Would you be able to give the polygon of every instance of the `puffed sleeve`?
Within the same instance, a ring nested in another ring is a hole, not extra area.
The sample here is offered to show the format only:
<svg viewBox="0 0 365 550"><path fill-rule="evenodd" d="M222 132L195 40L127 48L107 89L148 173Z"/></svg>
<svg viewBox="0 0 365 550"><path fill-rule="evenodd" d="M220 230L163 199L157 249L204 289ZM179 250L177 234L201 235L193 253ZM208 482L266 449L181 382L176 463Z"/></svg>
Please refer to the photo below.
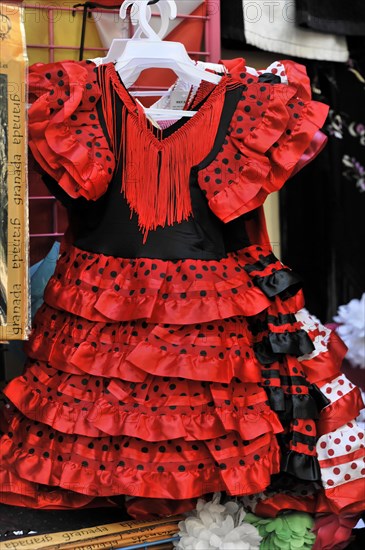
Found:
<svg viewBox="0 0 365 550"><path fill-rule="evenodd" d="M223 146L214 160L199 173L199 184L206 196L211 209L220 219L226 223L261 206L269 194L280 189L287 180L320 152L326 142L326 137L320 130L324 123L329 109L327 105L312 100L310 83L304 66L290 61L282 61L275 64L281 69L273 69L273 73L258 71L256 77L241 68L237 76L244 88L230 123Z"/></svg>
<svg viewBox="0 0 365 550"><path fill-rule="evenodd" d="M31 105L28 112L29 146L35 159L40 166L60 187L67 195L73 198L83 197L89 200L95 200L105 193L115 169L115 161L98 116L97 103L102 94L97 82L96 67L91 61L66 61L47 64L39 63L31 66L29 70L29 94Z"/></svg>

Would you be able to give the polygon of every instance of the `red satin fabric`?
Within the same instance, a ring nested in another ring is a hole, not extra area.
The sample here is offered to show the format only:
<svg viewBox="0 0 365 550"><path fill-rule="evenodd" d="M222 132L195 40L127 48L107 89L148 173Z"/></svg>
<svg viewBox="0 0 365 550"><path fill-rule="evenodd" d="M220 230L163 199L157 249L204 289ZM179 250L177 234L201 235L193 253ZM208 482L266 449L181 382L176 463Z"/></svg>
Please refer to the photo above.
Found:
<svg viewBox="0 0 365 550"><path fill-rule="evenodd" d="M63 190L74 198L81 196L94 201L105 193L115 168L115 161L98 120L96 104L101 96L101 91L96 81L93 63L86 61L79 62L65 61L48 64L38 63L30 67L28 80L30 97L34 101L29 110L29 145L34 157L43 170L55 179Z"/></svg>
<svg viewBox="0 0 365 550"><path fill-rule="evenodd" d="M261 206L269 193L279 190L288 178L311 160L324 146L326 138L319 130L325 121L328 111L328 106L311 100L310 84L304 67L289 61L283 61L289 85L279 84L271 85L259 82L257 77L252 77L245 69L244 60L237 59L230 62L224 61L232 77L244 84L247 88L237 107L225 145L215 159L199 173L199 184L206 193L210 207L221 220L228 222ZM215 176L216 169L225 174L228 185L222 186ZM227 165L232 170L227 173Z"/></svg>
<svg viewBox="0 0 365 550"><path fill-rule="evenodd" d="M340 515L333 514L329 515L324 515L316 518L314 528L313 530L316 535L316 540L312 550L342 550L348 547L349 544L352 537L352 530L358 521L358 516L350 516L342 514Z"/></svg>
<svg viewBox="0 0 365 550"><path fill-rule="evenodd" d="M44 508L91 507L101 499L123 494L151 501L131 500L130 510L136 516L153 511L159 514L171 509L171 502L157 502L156 497L176 502L175 511L190 509L195 498L221 490L230 495L252 495L266 490L283 459L276 435L286 433L290 455L314 466L318 419L306 417L306 407L315 409L309 385L320 384L336 379L345 350L343 344L332 335L318 353L308 353L322 330L316 326L307 333L294 314L305 305L296 276L272 255L261 205L269 192L276 191L293 172L319 148L318 129L326 119L327 107L311 101L309 81L302 66L284 61L289 86L248 82L242 59L228 64L234 84L246 84L252 93L242 93L222 150L199 175L199 183L216 215L226 222L257 207L259 215L246 225L252 245L219 261L128 259L89 253L64 242L55 273L47 285L44 304L38 311L26 350L28 358L23 374L7 384L0 424L2 433L0 451L1 502ZM95 105L101 94L92 62L65 62L33 66L30 71L30 88L34 101L29 113L31 149L38 162L70 196L95 200L106 191L116 163L98 121ZM344 484L323 494L288 500L291 508L324 511L343 508L356 510L359 505L359 485ZM347 418L357 414L361 401L347 398L327 407L320 413L319 429L331 429L332 408ZM284 427L264 388L277 390L289 407L301 410ZM285 506L280 495L260 503L272 511ZM346 486L355 488L351 497L346 496Z"/></svg>

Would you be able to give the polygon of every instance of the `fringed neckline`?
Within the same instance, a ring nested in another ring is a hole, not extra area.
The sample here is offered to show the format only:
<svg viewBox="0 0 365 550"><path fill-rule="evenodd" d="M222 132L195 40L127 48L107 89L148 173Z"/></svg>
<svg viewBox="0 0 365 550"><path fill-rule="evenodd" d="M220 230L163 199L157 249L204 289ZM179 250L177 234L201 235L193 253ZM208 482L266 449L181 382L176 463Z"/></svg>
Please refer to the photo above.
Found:
<svg viewBox="0 0 365 550"><path fill-rule="evenodd" d="M121 189L132 211L137 214L139 226L146 240L149 231L161 226L171 225L188 219L192 214L189 180L191 169L202 161L209 153L213 147L218 130L227 89L233 85L230 75L223 75L219 83L212 89L204 102L197 110L196 114L167 137L156 137L144 112L125 87L114 67L112 62L98 68L98 77L102 92L101 100L103 113L115 157L120 165L122 174ZM117 118L115 114L117 109L121 109L121 129L117 127Z"/></svg>
<svg viewBox="0 0 365 550"><path fill-rule="evenodd" d="M114 89L131 115L137 119L141 126L145 128L149 135L149 137L162 147L164 142L166 142L181 130L187 131L191 128L200 123L206 112L212 105L215 101L227 88L232 79L228 73L222 76L221 80L216 84L212 90L208 92L208 96L193 117L189 118L183 125L179 127L170 135L166 137L157 137L150 128L150 123L144 112L143 106L137 103L124 84L119 74L115 69L114 63L110 62L105 65L105 77L110 78Z"/></svg>

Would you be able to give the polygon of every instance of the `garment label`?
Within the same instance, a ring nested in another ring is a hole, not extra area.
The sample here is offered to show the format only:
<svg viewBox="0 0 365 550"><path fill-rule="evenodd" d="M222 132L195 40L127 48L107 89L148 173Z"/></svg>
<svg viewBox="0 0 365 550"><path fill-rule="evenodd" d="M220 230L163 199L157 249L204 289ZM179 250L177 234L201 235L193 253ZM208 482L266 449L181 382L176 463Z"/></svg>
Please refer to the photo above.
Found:
<svg viewBox="0 0 365 550"><path fill-rule="evenodd" d="M169 108L173 110L183 110L185 106L187 100L190 93L190 90L174 90L171 92L170 99L170 106Z"/></svg>

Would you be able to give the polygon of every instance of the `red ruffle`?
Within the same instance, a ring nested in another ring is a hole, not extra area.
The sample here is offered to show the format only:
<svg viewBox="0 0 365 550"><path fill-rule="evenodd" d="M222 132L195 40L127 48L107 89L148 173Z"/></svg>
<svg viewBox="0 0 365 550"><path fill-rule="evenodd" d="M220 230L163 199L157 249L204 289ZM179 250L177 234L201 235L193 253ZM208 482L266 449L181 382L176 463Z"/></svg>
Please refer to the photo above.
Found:
<svg viewBox="0 0 365 550"><path fill-rule="evenodd" d="M364 512L364 505L365 483L364 478L351 481L340 485L322 492L319 494L317 508L317 513L328 512L332 512L336 514L356 514Z"/></svg>
<svg viewBox="0 0 365 550"><path fill-rule="evenodd" d="M105 498L97 498L74 492L58 487L54 489L46 490L41 488L32 480L27 480L13 471L0 467L0 485L1 489L0 496L0 502L7 505L38 509L63 509L67 510L88 507L107 507L108 503Z"/></svg>
<svg viewBox="0 0 365 550"><path fill-rule="evenodd" d="M234 350L225 359L213 358L206 358L199 355L194 356L188 355L179 355L163 351L159 348L147 342L140 342L128 357L128 360L140 369L159 376L169 376L173 371L175 376L180 377L185 377L192 380L213 380L217 382L224 382L229 383L235 376L248 382L259 382L261 379L261 369L251 350L248 360L243 352L239 355L235 355ZM241 349L237 347L237 352Z"/></svg>
<svg viewBox="0 0 365 550"><path fill-rule="evenodd" d="M41 456L41 452L30 453L15 447L11 440L4 436L1 451L1 458L16 477L45 485L56 485L66 490L91 496L107 496L124 494L154 498L158 494L162 498L191 498L202 495L202 486L205 493L224 490L231 495L248 494L266 489L270 482L270 476L279 471L279 449L274 435L260 442L250 453L242 454L241 465L235 465L237 460L231 457L234 451L223 458L224 463L218 464L211 458L206 460L206 467L201 469L193 462L185 462L185 466L179 466L181 459L177 463L177 452L168 458L174 462L169 465L163 461L139 464L137 460L126 460L124 465L112 464L109 469L94 469L90 466L91 460L88 460L88 466L84 465L63 453L65 458L62 462Z"/></svg>
<svg viewBox="0 0 365 550"><path fill-rule="evenodd" d="M338 376L340 372L342 362L347 352L347 348L344 343L334 331L332 331L329 340L326 345L327 350L309 359L305 359L301 360L302 367L309 381L320 386Z"/></svg>
<svg viewBox="0 0 365 550"><path fill-rule="evenodd" d="M285 510L291 511L294 510L298 512L303 512L311 514L315 514L317 505L317 495L305 496L305 497L287 494L283 493L283 494L278 493L259 502L255 508L255 514L260 517L275 517Z"/></svg>
<svg viewBox="0 0 365 550"><path fill-rule="evenodd" d="M188 441L201 441L222 436L231 431L236 431L244 440L252 440L262 434L271 432L278 433L283 430L275 412L268 406L266 393L254 384L246 397L239 396L239 388L243 386L236 383L238 396L234 394L234 388L220 388L218 384L211 384L203 391L200 383L190 384L190 394L179 396L179 389L176 394L165 398L157 397L146 400L142 399L143 391L134 384L130 385L114 379L109 382L107 390L97 388L81 390L89 386L87 378L63 376L54 373L53 378L47 377L41 366L28 367L25 375L15 378L5 388L4 393L21 412L32 420L49 426L64 434L78 434L90 437L98 437L108 435L123 435L140 438L145 441L161 441L169 439L183 438ZM164 384L157 378L150 378L145 386L151 388L156 384ZM133 389L140 395L139 399L134 397Z"/></svg>
<svg viewBox="0 0 365 550"><path fill-rule="evenodd" d="M219 261L188 260L174 261L152 260L147 258L131 260L98 254L87 253L74 247L63 253L58 262L55 273L50 280L45 291L45 302L54 308L64 310L93 321L122 321L143 318L153 323L191 324L241 315L248 316L254 315L268 307L272 302L254 282L258 272L247 273L245 267L260 261L260 258L271 254L270 249L265 250L260 247L250 246L237 253L230 253L227 258ZM260 272L261 277L281 268L285 272L290 271L275 259ZM283 302L279 299L281 311L293 311L293 304L290 299ZM283 289L278 287L277 294ZM299 303L294 301L296 307Z"/></svg>
<svg viewBox="0 0 365 550"><path fill-rule="evenodd" d="M266 330L264 325L257 333L246 318L238 317L193 325L152 325L140 319L121 323L94 323L71 314L61 312L46 305L42 306L35 317L33 330L26 346L28 356L69 374L81 375L85 373L108 378L115 378L135 382L148 382L145 378L149 375L164 377L172 375L191 380L229 383L235 377L246 383L261 383L262 367L254 351L255 343L266 339L265 350L273 352L267 336L275 338L275 345L280 346L280 338L292 340L292 347L300 333L301 324L297 322L286 323L284 313L282 323L280 309L274 301L267 311L269 321L270 331ZM263 314L264 321L267 314Z"/></svg>
<svg viewBox="0 0 365 550"><path fill-rule="evenodd" d="M269 193L279 190L295 169L304 153L308 156L312 141L324 123L328 112L328 106L311 100L309 80L305 72L305 67L289 61L282 61L288 76L289 85L260 83L257 79L245 73L241 63L231 64L231 74L246 86L231 123L230 131L222 150L212 162L199 173L199 184L206 194L212 211L226 223L262 205ZM215 173L225 173L226 185L222 185L222 179L217 179ZM313 151L313 155L318 154L318 146ZM323 139L320 148L324 145Z"/></svg>
<svg viewBox="0 0 365 550"><path fill-rule="evenodd" d="M260 517L276 517L285 510L292 510L304 512L311 514L322 514L326 513L343 514L357 514L363 512L363 499L365 487L363 479L358 479L327 490L321 489L313 495L305 489L302 494L293 492L271 493L264 493L257 503L254 507L254 513ZM249 499L244 500L249 505ZM252 497L255 499L256 495Z"/></svg>
<svg viewBox="0 0 365 550"><path fill-rule="evenodd" d="M333 402L322 410L320 418L317 425L318 436L334 431L355 418L357 418L364 405L359 388L356 387L339 399Z"/></svg>
<svg viewBox="0 0 365 550"><path fill-rule="evenodd" d="M96 104L102 93L96 81L96 75L93 71L95 65L89 61L66 61L48 64L38 63L29 68L29 93L32 98L37 98L29 109L28 117L29 131L29 145L34 157L42 168L57 181L61 188L73 198L81 196L95 201L106 191L115 167L115 161L100 125L96 108Z"/></svg>

